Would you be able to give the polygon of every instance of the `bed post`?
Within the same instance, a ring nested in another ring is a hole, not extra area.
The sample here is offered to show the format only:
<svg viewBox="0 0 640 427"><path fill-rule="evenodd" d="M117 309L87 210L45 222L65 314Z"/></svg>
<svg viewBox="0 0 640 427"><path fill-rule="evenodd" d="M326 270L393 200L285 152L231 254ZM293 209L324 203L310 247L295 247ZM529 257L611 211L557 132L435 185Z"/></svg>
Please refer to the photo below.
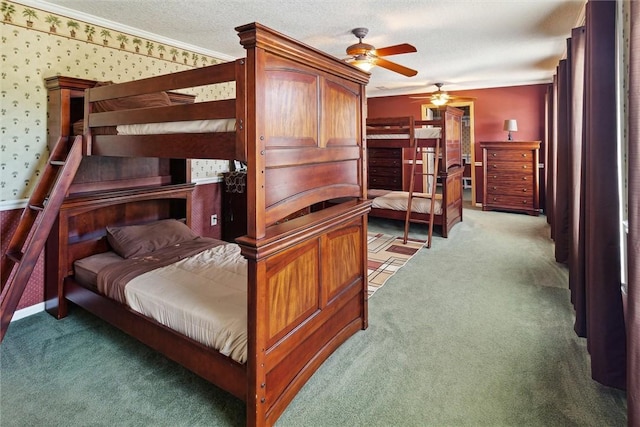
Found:
<svg viewBox="0 0 640 427"><path fill-rule="evenodd" d="M236 159L247 159L247 125L247 105L251 105L247 101L247 90L246 86L247 78L247 61L245 57L240 59L236 60L235 66L236 104L236 133L235 131L236 139Z"/></svg>
<svg viewBox="0 0 640 427"><path fill-rule="evenodd" d="M264 52L256 47L256 29L246 29L238 34L246 50L244 69L245 82L243 88L246 101L246 118L245 123L246 147L245 147L247 163L252 166L247 168L247 236L257 239L265 236L265 217L256 213L265 211L265 149L264 144L265 136L260 134L264 128L263 115L258 113L264 109L264 98L260 89L264 87ZM245 254L248 260L248 296L247 390L246 405L247 426L266 426L266 390L264 320L269 315L265 306L265 286L256 286L265 275L265 264L256 261L255 244L253 246L250 257Z"/></svg>

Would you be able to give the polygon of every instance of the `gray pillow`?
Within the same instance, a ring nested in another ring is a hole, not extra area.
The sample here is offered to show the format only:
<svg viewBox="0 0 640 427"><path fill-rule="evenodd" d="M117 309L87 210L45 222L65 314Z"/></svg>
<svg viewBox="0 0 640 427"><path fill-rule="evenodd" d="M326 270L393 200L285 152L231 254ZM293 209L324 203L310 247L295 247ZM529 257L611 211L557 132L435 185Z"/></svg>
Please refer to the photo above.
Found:
<svg viewBox="0 0 640 427"><path fill-rule="evenodd" d="M165 247L170 246L186 241L198 238L198 235L193 232L186 224L174 219L167 219L141 225L124 226L116 227L107 227L107 239L113 250L118 254L124 258L129 258L144 255Z"/></svg>

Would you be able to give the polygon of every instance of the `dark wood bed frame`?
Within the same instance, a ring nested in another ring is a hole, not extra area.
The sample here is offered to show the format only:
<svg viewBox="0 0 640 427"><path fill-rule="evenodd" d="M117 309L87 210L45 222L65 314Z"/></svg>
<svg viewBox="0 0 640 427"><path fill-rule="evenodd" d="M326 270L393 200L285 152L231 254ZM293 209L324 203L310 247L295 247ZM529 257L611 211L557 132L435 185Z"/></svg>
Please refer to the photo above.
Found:
<svg viewBox="0 0 640 427"><path fill-rule="evenodd" d="M424 125L430 125L441 128L441 154L439 172L439 181L442 193L442 214L434 216L434 225L440 226L442 236L446 238L454 225L462 221L463 195L462 179L464 170L462 158L461 135L461 127L463 111L454 107L446 106L440 108L441 118L434 120L416 120L411 116L366 119L367 135L374 135L406 134L409 138L399 139L367 139L367 148L400 148L403 152L403 190L408 192L408 180L411 173L410 159L412 160L416 144L420 147L434 147L437 139L420 139L415 137L415 129ZM406 212L388 209L372 208L369 216L405 221ZM428 222L430 218L429 214L411 212L411 222ZM422 191L420 186L416 186L416 191Z"/></svg>
<svg viewBox="0 0 640 427"><path fill-rule="evenodd" d="M323 361L350 336L367 327L367 216L371 202L366 199L364 116L366 109L365 89L369 75L352 66L256 23L236 28L247 57L231 62L131 82L95 87L90 82L57 77L50 82L50 92L66 98L50 124L58 136L68 136L74 113L67 106L84 104L84 157L93 173L111 173L107 181L84 174L63 205L47 244L46 310L59 318L67 315L69 302L88 310L246 402L247 426L272 425ZM73 261L109 249L105 237L106 225L136 224L164 218L183 218L189 223L192 186L185 160L193 157L247 161L248 233L237 240L248 263L248 361L243 365L171 330L75 282L73 275ZM178 102L169 107L93 113L95 101L162 91L170 91L223 82L236 82L236 99L204 102ZM94 128L124 124L234 117L237 131L217 134L178 134L145 136L95 135ZM138 166L126 163L134 158L146 158L159 173L154 177L122 176ZM312 205L310 214L279 224L281 218ZM347 200L339 204L324 202L336 199Z"/></svg>

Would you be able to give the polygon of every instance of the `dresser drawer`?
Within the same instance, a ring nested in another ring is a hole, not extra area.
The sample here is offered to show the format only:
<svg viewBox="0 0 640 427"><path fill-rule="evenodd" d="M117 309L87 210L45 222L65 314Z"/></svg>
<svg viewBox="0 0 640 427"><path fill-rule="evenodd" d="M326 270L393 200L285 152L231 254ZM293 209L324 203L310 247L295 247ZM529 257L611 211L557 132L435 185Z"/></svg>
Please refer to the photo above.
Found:
<svg viewBox="0 0 640 427"><path fill-rule="evenodd" d="M532 195L520 197L516 195L498 195L500 194L491 195L487 194L487 199L484 203L490 208L497 208L529 211L534 209L534 199L530 196Z"/></svg>
<svg viewBox="0 0 640 427"><path fill-rule="evenodd" d="M531 174L535 167L531 162L518 162L516 161L508 162L488 161L488 164L486 165L487 173L492 174L490 173L515 172L525 172Z"/></svg>
<svg viewBox="0 0 640 427"><path fill-rule="evenodd" d="M384 167L379 167L375 166L369 168L369 175L372 176L388 176L397 177L401 176L402 172L400 168Z"/></svg>
<svg viewBox="0 0 640 427"><path fill-rule="evenodd" d="M369 187L372 188L382 189L397 190L402 190L402 178L398 176L394 176L372 175L370 173L369 180Z"/></svg>
<svg viewBox="0 0 640 427"><path fill-rule="evenodd" d="M488 184L501 183L507 182L514 184L520 183L522 181L534 183L534 178L530 172L524 171L517 171L501 172L499 173L496 171L493 172L489 170L486 178Z"/></svg>
<svg viewBox="0 0 640 427"><path fill-rule="evenodd" d="M488 196L505 195L515 196L530 197L531 194L533 194L533 185L530 181L526 182L522 181L517 183L504 182L489 184L488 183L486 191Z"/></svg>
<svg viewBox="0 0 640 427"><path fill-rule="evenodd" d="M389 167L393 167L400 168L402 164L402 158L387 158L369 157L369 164L370 168L376 166Z"/></svg>
<svg viewBox="0 0 640 427"><path fill-rule="evenodd" d="M523 149L515 149L511 150L499 149L493 149L489 148L487 151L487 161L491 163L491 162L496 161L507 161L511 162L516 161L526 161L531 162L535 154L531 150Z"/></svg>
<svg viewBox="0 0 640 427"><path fill-rule="evenodd" d="M368 155L369 161L376 159L397 159L402 160L402 149L398 148L368 148Z"/></svg>

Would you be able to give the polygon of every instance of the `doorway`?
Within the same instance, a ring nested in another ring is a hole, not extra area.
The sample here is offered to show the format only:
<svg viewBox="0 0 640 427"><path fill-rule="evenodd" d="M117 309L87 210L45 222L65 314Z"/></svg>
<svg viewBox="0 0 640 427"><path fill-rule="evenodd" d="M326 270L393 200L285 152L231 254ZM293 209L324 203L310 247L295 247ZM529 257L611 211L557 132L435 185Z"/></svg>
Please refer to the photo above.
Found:
<svg viewBox="0 0 640 427"><path fill-rule="evenodd" d="M468 176L463 177L463 191L467 188L466 182L470 187L471 206L477 206L476 202L475 153L474 110L474 101L465 101L463 102L450 102L446 104L463 110L462 127L462 134L461 141L463 162L470 172L463 174ZM421 112L422 120L428 120L431 115L438 113L438 106L431 104L421 104ZM435 115L432 119L437 119Z"/></svg>

